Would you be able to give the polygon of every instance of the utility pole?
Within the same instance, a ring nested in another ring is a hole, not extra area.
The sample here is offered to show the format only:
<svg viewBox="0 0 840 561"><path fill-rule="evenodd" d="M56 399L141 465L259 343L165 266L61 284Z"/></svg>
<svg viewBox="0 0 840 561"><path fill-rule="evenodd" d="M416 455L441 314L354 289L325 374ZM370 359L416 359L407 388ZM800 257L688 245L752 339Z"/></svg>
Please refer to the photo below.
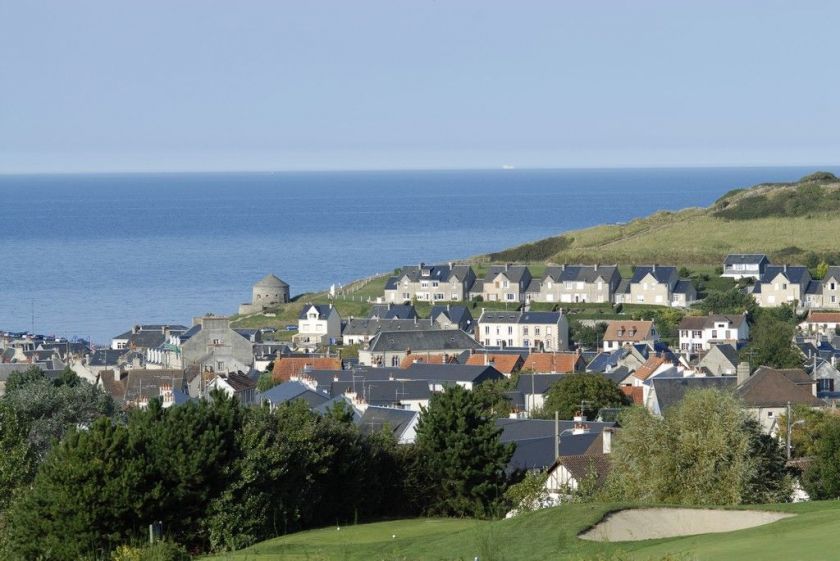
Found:
<svg viewBox="0 0 840 561"><path fill-rule="evenodd" d="M791 409L791 405L790 401L787 401L786 408L786 459L789 461L791 458L791 434L792 428Z"/></svg>
<svg viewBox="0 0 840 561"><path fill-rule="evenodd" d="M554 441L555 447L555 456L554 454L555 459L559 457L559 441L560 437L559 430L559 411L555 410L555 437Z"/></svg>

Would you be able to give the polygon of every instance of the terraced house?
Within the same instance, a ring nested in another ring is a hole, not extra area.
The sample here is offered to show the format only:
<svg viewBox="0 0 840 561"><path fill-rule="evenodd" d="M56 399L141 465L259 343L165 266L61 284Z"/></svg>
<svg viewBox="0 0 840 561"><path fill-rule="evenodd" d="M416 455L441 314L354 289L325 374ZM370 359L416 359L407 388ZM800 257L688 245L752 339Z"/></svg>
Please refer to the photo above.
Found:
<svg viewBox="0 0 840 561"><path fill-rule="evenodd" d="M385 286L384 295L386 302L402 302L414 300L439 302L444 301L464 301L469 299L469 293L475 282L476 277L474 272L470 266L449 264L443 265L428 265L421 262L418 266L404 266L398 275L393 276L388 279Z"/></svg>
<svg viewBox="0 0 840 561"><path fill-rule="evenodd" d="M615 292L621 282L621 278L616 265L605 266L597 265L567 265L548 267L543 276L537 283L537 291L529 293L530 299L539 302L549 302L576 303L580 302L613 303Z"/></svg>
<svg viewBox="0 0 840 561"><path fill-rule="evenodd" d="M683 318L679 325L679 337L680 351L684 353L697 353L710 350L714 346L720 344L729 344L736 348L747 342L749 335L749 329L745 315L709 315L707 316L690 316Z"/></svg>
<svg viewBox="0 0 840 561"><path fill-rule="evenodd" d="M680 279L676 267L670 266L662 266L654 264L650 266L639 266L635 268L634 273L627 287L627 292L622 295L617 294L616 301L631 304L647 304L678 307L687 307L697 300L696 290L689 279Z"/></svg>
<svg viewBox="0 0 840 561"><path fill-rule="evenodd" d="M821 280L811 280L806 290L805 304L810 308L815 309L835 310L840 309L840 267L836 266L828 267L827 275Z"/></svg>
<svg viewBox="0 0 840 561"><path fill-rule="evenodd" d="M477 282L471 293L482 297L484 301L497 302L524 303L526 299L526 293L532 281L531 271L525 266L507 264L503 266L494 266L489 269L483 280Z"/></svg>
<svg viewBox="0 0 840 561"><path fill-rule="evenodd" d="M508 311L483 311L476 324L476 338L486 346L503 348L508 347L535 349L549 351L560 351L568 349L568 322L562 312L530 312Z"/></svg>
<svg viewBox="0 0 840 561"><path fill-rule="evenodd" d="M784 304L790 304L805 305L805 296L812 279L808 270L805 266L776 265L767 267L760 280L751 287L751 291L759 307L777 307Z"/></svg>

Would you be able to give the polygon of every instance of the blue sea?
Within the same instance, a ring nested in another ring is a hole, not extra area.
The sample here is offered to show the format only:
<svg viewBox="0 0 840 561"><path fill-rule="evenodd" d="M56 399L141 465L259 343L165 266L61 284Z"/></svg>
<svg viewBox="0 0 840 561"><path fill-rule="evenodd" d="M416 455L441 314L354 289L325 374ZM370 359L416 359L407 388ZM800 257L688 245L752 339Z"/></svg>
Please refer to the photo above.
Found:
<svg viewBox="0 0 840 561"><path fill-rule="evenodd" d="M693 168L685 169L520 170L186 174L51 175L0 176L0 330L31 330L41 333L83 337L102 343L136 323L190 323L192 317L206 313L230 314L250 298L250 285L271 271L290 283L293 294L318 290L408 264L466 258L586 226L626 221L658 210L707 205L728 190L762 182L794 180L815 170L811 168Z"/></svg>

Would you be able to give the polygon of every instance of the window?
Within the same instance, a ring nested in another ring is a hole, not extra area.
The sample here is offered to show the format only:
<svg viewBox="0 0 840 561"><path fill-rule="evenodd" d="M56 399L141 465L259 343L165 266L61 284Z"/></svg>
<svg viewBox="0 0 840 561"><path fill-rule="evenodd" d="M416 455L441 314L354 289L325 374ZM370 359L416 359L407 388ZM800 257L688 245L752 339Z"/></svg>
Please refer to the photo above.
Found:
<svg viewBox="0 0 840 561"><path fill-rule="evenodd" d="M817 381L817 388L818 392L834 392L834 380L829 378L818 378Z"/></svg>
<svg viewBox="0 0 840 561"><path fill-rule="evenodd" d="M515 294L511 293L508 293L506 294L507 300L512 301L515 299Z"/></svg>
<svg viewBox="0 0 840 561"><path fill-rule="evenodd" d="M490 327L486 325L485 328L485 335L489 335L490 333Z"/></svg>
<svg viewBox="0 0 840 561"><path fill-rule="evenodd" d="M403 294L403 298L407 300L409 300L411 298L410 293L406 293L408 292L404 293Z"/></svg>
<svg viewBox="0 0 840 561"><path fill-rule="evenodd" d="M546 328L545 332L547 336L550 336L552 334L552 330L551 327L546 327Z"/></svg>
<svg viewBox="0 0 840 561"><path fill-rule="evenodd" d="M432 283L432 287L437 287L439 286L439 282L437 281L433 281Z"/></svg>
<svg viewBox="0 0 840 561"><path fill-rule="evenodd" d="M400 361L399 356L395 355L393 355L391 361L391 366L393 367L397 367L400 365Z"/></svg>
<svg viewBox="0 0 840 561"><path fill-rule="evenodd" d="M717 330L712 330L711 335L712 339L717 339Z"/></svg>
<svg viewBox="0 0 840 561"><path fill-rule="evenodd" d="M460 299L460 297L458 293L454 292L451 294L451 298L452 300L456 300Z"/></svg>
<svg viewBox="0 0 840 561"><path fill-rule="evenodd" d="M427 288L428 286L428 281L421 281L421 287L423 288Z"/></svg>
<svg viewBox="0 0 840 561"><path fill-rule="evenodd" d="M540 334L540 329L539 327L535 327L534 330L534 334L537 336L541 335Z"/></svg>
<svg viewBox="0 0 840 561"><path fill-rule="evenodd" d="M528 334L529 336L529 329L526 325L524 328L523 326L523 335L527 336Z"/></svg>
<svg viewBox="0 0 840 561"><path fill-rule="evenodd" d="M442 293L434 293L434 299L437 300L444 300L444 296L446 296Z"/></svg>
<svg viewBox="0 0 840 561"><path fill-rule="evenodd" d="M523 342L523 346L527 348L531 347L530 346L530 342L528 339L524 339Z"/></svg>
<svg viewBox="0 0 840 561"><path fill-rule="evenodd" d="M507 344L508 346L512 347L513 345L513 339L508 339Z"/></svg>
<svg viewBox="0 0 840 561"><path fill-rule="evenodd" d="M225 363L220 361L217 361L217 371L220 372L224 371L225 369Z"/></svg>
<svg viewBox="0 0 840 561"><path fill-rule="evenodd" d="M223 339L213 339L212 342L213 345L223 345Z"/></svg>
<svg viewBox="0 0 840 561"><path fill-rule="evenodd" d="M788 285L785 283L782 284L782 289L785 290L787 290Z"/></svg>
<svg viewBox="0 0 840 561"><path fill-rule="evenodd" d="M773 413L772 411L768 411L767 413L767 417L773 417Z"/></svg>
<svg viewBox="0 0 840 561"><path fill-rule="evenodd" d="M499 335L500 333L500 327L498 326L496 326L496 335Z"/></svg>
<svg viewBox="0 0 840 561"><path fill-rule="evenodd" d="M513 327L508 325L507 330L508 335L512 335L513 333Z"/></svg>
<svg viewBox="0 0 840 561"><path fill-rule="evenodd" d="M830 285L830 290L834 290L836 289L835 282L831 282Z"/></svg>
<svg viewBox="0 0 840 561"><path fill-rule="evenodd" d="M502 287L505 288L509 288L509 281L505 280L504 282L503 280Z"/></svg>

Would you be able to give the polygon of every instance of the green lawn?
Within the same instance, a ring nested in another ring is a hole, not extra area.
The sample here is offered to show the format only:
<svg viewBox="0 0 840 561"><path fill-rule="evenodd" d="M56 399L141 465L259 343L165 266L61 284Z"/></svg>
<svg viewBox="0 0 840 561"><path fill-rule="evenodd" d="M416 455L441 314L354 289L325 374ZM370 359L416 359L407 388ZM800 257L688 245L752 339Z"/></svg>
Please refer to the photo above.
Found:
<svg viewBox="0 0 840 561"><path fill-rule="evenodd" d="M568 505L524 515L513 519L491 522L457 519L413 519L307 531L264 542L240 552L208 558L213 560L264 561L274 560L315 561L417 561L472 560L478 556L482 561L599 560L625 559L658 560L668 554L676 554L675 558L696 561L735 561L754 559L764 561L818 561L838 558L834 537L840 530L840 502L816 502L793 505L768 505L760 508L790 512L798 515L765 526L728 533L621 543L595 543L577 539L577 534L595 523L616 506L593 504Z"/></svg>

